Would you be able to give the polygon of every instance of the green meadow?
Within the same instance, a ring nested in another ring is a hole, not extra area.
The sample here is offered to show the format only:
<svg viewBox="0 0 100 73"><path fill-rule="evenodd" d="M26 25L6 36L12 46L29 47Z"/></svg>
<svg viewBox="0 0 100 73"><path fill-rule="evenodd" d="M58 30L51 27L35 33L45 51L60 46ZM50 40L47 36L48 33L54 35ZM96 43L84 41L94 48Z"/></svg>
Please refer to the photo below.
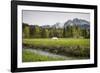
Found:
<svg viewBox="0 0 100 73"><path fill-rule="evenodd" d="M49 38L45 39L23 39L23 44L31 45L36 46L41 46L52 47L50 46L54 47L52 46L56 47L59 46L57 47L61 46L65 46L63 47L70 46L78 46L76 45L80 46L89 47L90 45L90 40L88 39L75 39L71 38L63 39L65 38L60 38L56 40L50 39L52 38L48 39Z"/></svg>
<svg viewBox="0 0 100 73"><path fill-rule="evenodd" d="M60 38L56 40L48 38L44 38L46 39L23 39L23 47L24 45L23 49L24 47L23 52L23 59L22 57L23 62L27 62L42 61L52 61L63 60L67 60L63 58L55 58L44 55L43 55L36 53L28 51L25 50L25 48L37 49L40 50L49 52L55 54L63 55L67 57L70 57L72 59L88 59L90 55L90 47L89 49L90 45L90 40L88 39L80 39L66 38L68 39L64 38Z"/></svg>
<svg viewBox="0 0 100 73"><path fill-rule="evenodd" d="M35 53L25 50L24 50L22 54L24 55L22 55L23 57L23 62L30 62L43 61L53 61L62 60L66 60L63 58L57 58L56 56L56 58L43 55L42 55Z"/></svg>

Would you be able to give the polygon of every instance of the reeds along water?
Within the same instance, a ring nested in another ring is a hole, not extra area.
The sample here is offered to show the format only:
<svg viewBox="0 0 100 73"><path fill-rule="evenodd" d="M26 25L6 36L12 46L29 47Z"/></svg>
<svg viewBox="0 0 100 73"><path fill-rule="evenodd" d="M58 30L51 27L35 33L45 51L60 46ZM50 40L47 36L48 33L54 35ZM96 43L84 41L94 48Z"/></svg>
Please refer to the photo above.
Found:
<svg viewBox="0 0 100 73"><path fill-rule="evenodd" d="M74 46L70 46L62 47L64 46L53 47L39 46L35 47L37 46L27 45L29 44L23 44L23 48L25 49L29 48L33 49L40 50L52 53L66 56L72 57L83 58L87 58L85 59L90 58L90 48L89 47L79 46L80 45Z"/></svg>

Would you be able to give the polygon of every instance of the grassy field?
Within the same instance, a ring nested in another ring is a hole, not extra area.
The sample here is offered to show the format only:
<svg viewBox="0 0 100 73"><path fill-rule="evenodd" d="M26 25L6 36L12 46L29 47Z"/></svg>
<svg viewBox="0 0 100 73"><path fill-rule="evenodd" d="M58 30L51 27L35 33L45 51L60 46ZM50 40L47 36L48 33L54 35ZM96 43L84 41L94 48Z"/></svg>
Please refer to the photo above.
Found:
<svg viewBox="0 0 100 73"><path fill-rule="evenodd" d="M48 39L23 39L23 45L24 49L26 46L26 48L37 49L39 48L41 50L56 54L63 55L65 56L74 58L79 59L85 59L90 58L90 40L88 39L74 39L70 38L66 39L62 38L64 39L59 38L58 40ZM61 60L65 60L61 58L55 58L49 57L44 55L44 56L39 54L28 52L30 51L23 51L23 62L27 62L42 61L52 61Z"/></svg>
<svg viewBox="0 0 100 73"><path fill-rule="evenodd" d="M35 53L29 51L23 50L22 57L23 57L22 61L25 62L31 62L44 61L53 61L62 60L66 60L63 58L55 58L47 56L42 55Z"/></svg>
<svg viewBox="0 0 100 73"><path fill-rule="evenodd" d="M79 45L77 46L89 47L90 45L90 40L88 39L73 39L69 38L67 39L60 39L56 40L50 39L23 39L23 44L27 44L37 46L41 46L52 47L50 46L54 47L53 46L57 47L62 46L75 46Z"/></svg>

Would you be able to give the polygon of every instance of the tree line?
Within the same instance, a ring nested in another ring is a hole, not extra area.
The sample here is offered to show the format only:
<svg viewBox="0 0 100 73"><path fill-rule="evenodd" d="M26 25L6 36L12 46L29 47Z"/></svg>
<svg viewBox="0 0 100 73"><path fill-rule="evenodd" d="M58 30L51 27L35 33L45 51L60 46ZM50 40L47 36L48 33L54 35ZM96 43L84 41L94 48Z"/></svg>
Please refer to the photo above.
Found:
<svg viewBox="0 0 100 73"><path fill-rule="evenodd" d="M29 25L26 23L22 23L22 34L23 38L50 38L54 37L63 38L90 38L90 29L85 28L83 29L80 27L76 25L71 26L69 25L65 27L61 28L54 28L52 27L48 28L44 28L37 25Z"/></svg>

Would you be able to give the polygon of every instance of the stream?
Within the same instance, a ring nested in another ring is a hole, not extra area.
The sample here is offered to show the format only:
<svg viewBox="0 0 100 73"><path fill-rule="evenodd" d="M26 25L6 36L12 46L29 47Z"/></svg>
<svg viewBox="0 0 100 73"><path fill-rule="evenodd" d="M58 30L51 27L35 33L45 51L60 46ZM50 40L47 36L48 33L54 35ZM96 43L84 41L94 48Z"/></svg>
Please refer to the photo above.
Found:
<svg viewBox="0 0 100 73"><path fill-rule="evenodd" d="M55 58L62 58L67 60L74 59L71 57L69 57L61 55L48 52L42 50L32 49L23 49L26 51L32 52L37 54L50 57Z"/></svg>

